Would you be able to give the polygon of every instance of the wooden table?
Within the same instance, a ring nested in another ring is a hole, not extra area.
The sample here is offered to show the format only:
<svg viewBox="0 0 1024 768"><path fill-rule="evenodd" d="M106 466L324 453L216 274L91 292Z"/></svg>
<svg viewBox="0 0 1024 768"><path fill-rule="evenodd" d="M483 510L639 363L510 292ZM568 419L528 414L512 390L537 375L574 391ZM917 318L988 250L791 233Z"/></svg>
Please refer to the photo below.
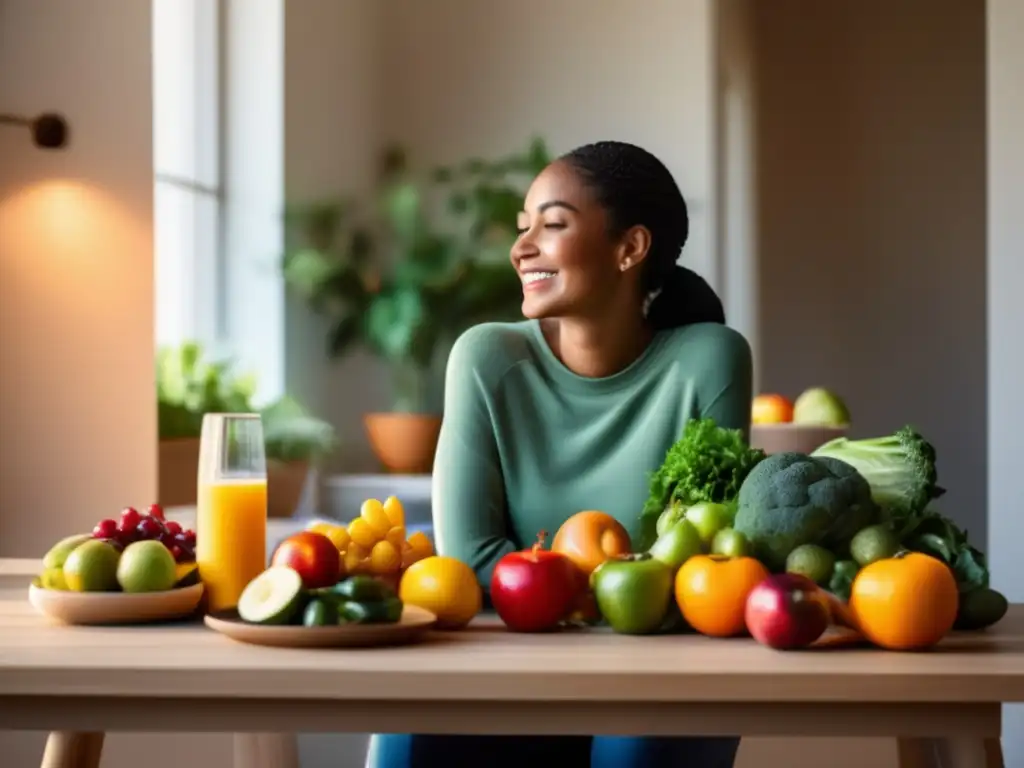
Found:
<svg viewBox="0 0 1024 768"><path fill-rule="evenodd" d="M53 766L97 766L103 731L324 732L379 732L384 725L397 732L694 735L884 736L900 739L903 765L954 768L999 767L1000 703L1024 701L1024 606L1016 605L1000 625L985 633L953 635L931 652L914 654L852 649L781 653L762 648L749 639L718 640L696 636L627 637L596 630L543 635L516 635L505 632L491 619L481 619L463 632L436 632L423 644L401 648L342 651L273 649L237 644L195 623L160 627L56 627L34 613L22 587L0 590L0 728L52 730L48 751Z"/></svg>

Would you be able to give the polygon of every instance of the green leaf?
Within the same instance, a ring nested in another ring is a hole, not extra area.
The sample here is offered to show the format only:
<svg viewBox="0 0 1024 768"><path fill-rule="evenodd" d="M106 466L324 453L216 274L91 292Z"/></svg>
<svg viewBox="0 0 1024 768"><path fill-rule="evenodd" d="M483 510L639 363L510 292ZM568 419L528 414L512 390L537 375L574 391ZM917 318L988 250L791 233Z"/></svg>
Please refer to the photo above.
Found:
<svg viewBox="0 0 1024 768"><path fill-rule="evenodd" d="M948 564L952 564L954 558L953 551L945 539L934 533L923 533L914 537L908 546L915 551L930 554L941 559Z"/></svg>
<svg viewBox="0 0 1024 768"><path fill-rule="evenodd" d="M391 226L399 238L408 241L414 240L420 228L420 192L412 183L401 183L396 185L385 195L385 205L386 215Z"/></svg>
<svg viewBox="0 0 1024 768"><path fill-rule="evenodd" d="M989 586L989 573L984 555L978 550L970 546L965 546L957 554L953 567L958 583L961 592L968 592L978 588Z"/></svg>
<svg viewBox="0 0 1024 768"><path fill-rule="evenodd" d="M361 331L361 321L359 315L351 314L340 318L333 323L328 333L328 353L330 357L339 357L346 353L351 346L356 342Z"/></svg>

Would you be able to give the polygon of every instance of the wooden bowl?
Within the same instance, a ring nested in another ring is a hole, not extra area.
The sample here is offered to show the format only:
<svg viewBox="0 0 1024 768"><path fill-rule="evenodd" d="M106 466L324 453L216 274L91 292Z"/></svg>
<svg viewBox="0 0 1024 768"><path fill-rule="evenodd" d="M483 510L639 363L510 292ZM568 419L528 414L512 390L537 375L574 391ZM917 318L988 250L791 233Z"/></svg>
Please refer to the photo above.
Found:
<svg viewBox="0 0 1024 768"><path fill-rule="evenodd" d="M76 625L131 624L173 620L188 617L196 611L203 595L203 583L165 591L145 593L97 592L78 592L45 589L31 585L29 589L29 600L36 611L45 616L65 624Z"/></svg>
<svg viewBox="0 0 1024 768"><path fill-rule="evenodd" d="M808 454L830 440L847 435L850 427L833 427L787 423L779 424L752 424L750 431L750 445L754 448L759 448L770 454L785 452L795 452Z"/></svg>
<svg viewBox="0 0 1024 768"><path fill-rule="evenodd" d="M253 624L240 619L234 610L216 612L203 617L206 626L238 642L275 647L308 648L348 648L391 646L411 643L423 638L436 621L436 616L431 612L417 606L405 605L401 619L394 623L347 624L319 627L309 627L288 625L280 626Z"/></svg>

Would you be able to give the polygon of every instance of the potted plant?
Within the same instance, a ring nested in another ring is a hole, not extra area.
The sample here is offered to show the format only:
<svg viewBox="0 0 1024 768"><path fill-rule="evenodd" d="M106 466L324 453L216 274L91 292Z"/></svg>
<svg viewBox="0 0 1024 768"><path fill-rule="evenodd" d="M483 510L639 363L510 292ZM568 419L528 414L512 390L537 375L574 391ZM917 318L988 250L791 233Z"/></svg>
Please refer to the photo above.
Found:
<svg viewBox="0 0 1024 768"><path fill-rule="evenodd" d="M234 374L229 360L205 360L200 344L189 342L175 348L162 348L157 352L156 370L159 446L159 503L168 506L195 504L200 440L203 415L215 412L260 412L263 426L268 478L268 516L286 517L294 514L313 463L331 452L335 446L335 431L330 424L312 416L292 398L285 396L262 407L253 406L256 387L255 376Z"/></svg>
<svg viewBox="0 0 1024 768"><path fill-rule="evenodd" d="M498 160L471 159L457 165L437 168L424 179L412 171L400 147L385 151L372 205L363 208L348 200L293 207L287 212L286 233L289 244L284 260L285 282L329 321L327 355L337 359L359 343L387 363L395 395L390 413L364 413L364 422L373 451L386 470L397 473L429 473L441 424L443 372L449 346L463 330L482 321L520 317L521 283L509 263L509 250L516 236L516 220L528 182L551 161L544 142L535 138L524 151Z"/></svg>

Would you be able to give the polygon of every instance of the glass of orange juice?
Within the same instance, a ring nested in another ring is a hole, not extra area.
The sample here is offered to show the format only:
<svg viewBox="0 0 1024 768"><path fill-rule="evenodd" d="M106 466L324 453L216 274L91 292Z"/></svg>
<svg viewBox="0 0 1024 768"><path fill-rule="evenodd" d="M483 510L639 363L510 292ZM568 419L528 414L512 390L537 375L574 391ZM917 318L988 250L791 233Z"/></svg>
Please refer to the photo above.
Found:
<svg viewBox="0 0 1024 768"><path fill-rule="evenodd" d="M206 414L203 419L198 474L195 554L200 577L204 584L209 612L235 608L245 586L266 568L267 476L262 422L258 414Z"/></svg>

